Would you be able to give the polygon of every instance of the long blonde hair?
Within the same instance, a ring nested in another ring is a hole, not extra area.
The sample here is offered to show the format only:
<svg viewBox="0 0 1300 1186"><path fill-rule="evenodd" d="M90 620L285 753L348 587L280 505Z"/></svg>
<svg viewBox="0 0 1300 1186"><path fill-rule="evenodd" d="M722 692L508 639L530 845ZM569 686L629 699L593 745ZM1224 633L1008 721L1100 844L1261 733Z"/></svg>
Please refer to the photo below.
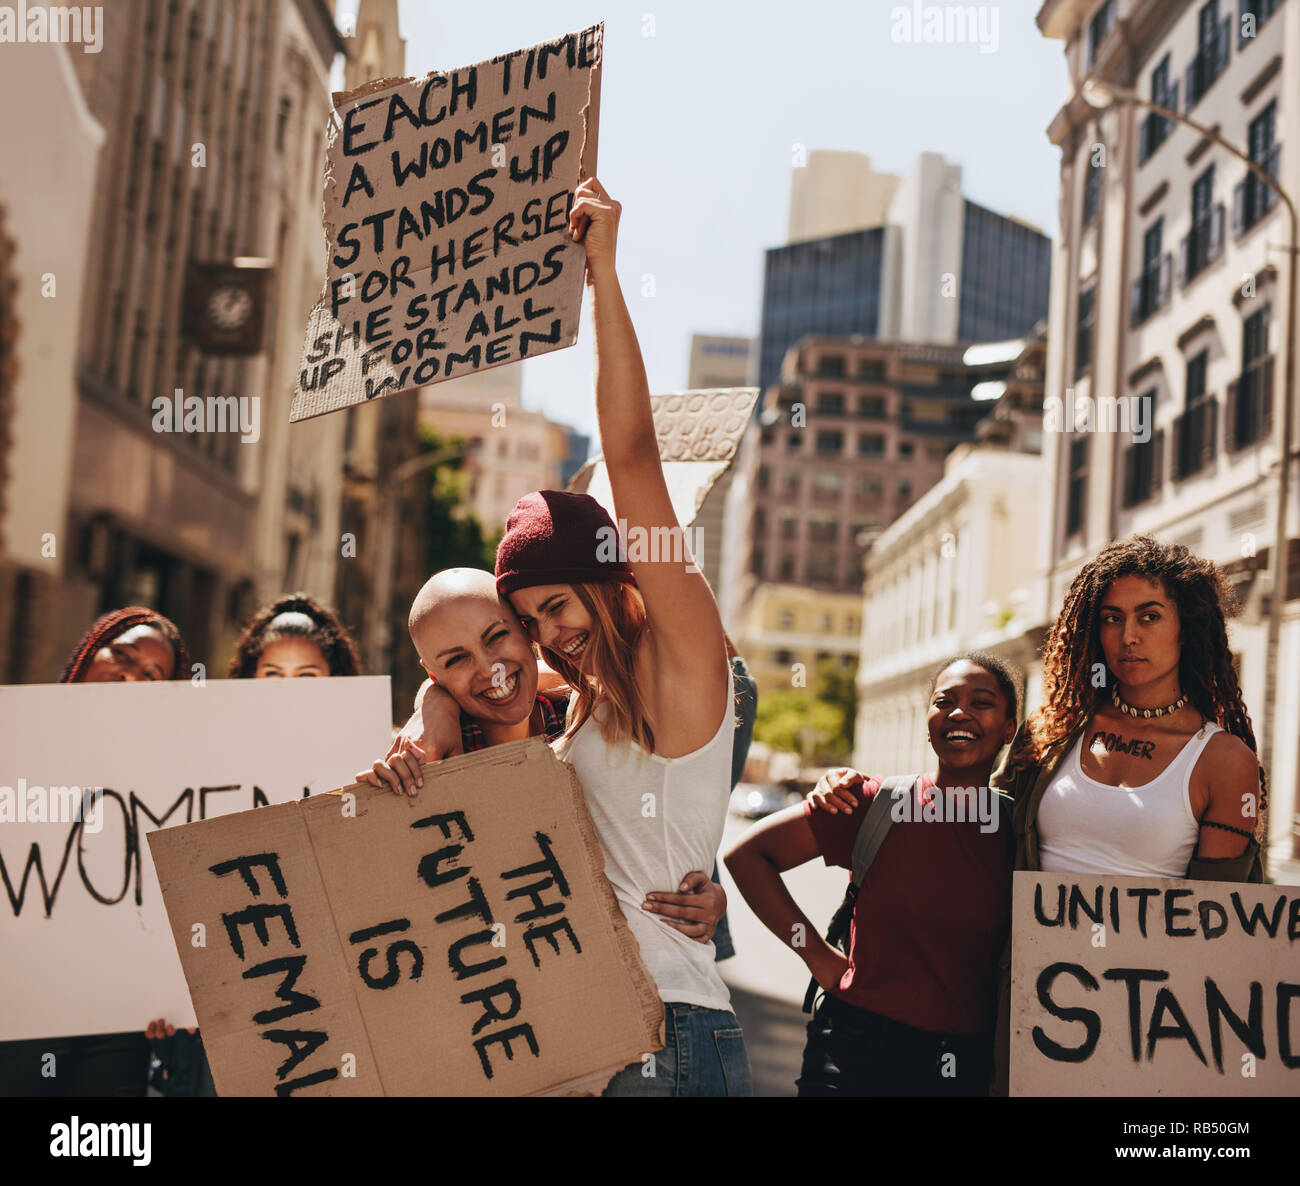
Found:
<svg viewBox="0 0 1300 1186"><path fill-rule="evenodd" d="M593 619L583 657L585 672L564 654L542 646L543 655L549 665L562 675L578 696L566 730L565 737L571 737L590 718L598 702L607 706L598 723L603 739L610 745L632 740L649 752L654 752L654 732L648 705L636 679L635 659L648 625L644 602L637 588L621 582L577 583L570 586Z"/></svg>

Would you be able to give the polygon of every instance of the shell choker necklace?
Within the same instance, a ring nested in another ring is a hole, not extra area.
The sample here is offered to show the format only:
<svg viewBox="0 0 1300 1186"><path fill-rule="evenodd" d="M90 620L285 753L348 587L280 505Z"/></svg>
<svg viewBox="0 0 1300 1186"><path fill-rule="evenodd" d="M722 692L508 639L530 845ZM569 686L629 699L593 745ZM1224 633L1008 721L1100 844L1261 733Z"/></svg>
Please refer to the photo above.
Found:
<svg viewBox="0 0 1300 1186"><path fill-rule="evenodd" d="M1180 696L1176 701L1169 705L1163 707L1150 709L1138 709L1126 703L1120 696L1116 686L1112 691L1112 703L1124 713L1135 718L1156 718L1171 714L1186 705L1187 699L1185 695Z"/></svg>

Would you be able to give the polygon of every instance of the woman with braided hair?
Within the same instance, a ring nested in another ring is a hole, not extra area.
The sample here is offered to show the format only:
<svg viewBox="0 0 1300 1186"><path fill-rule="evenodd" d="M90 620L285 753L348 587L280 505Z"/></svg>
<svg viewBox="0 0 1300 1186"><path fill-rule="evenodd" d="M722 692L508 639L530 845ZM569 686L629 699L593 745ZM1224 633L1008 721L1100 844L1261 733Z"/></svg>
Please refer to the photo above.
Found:
<svg viewBox="0 0 1300 1186"><path fill-rule="evenodd" d="M176 626L163 615L144 607L133 606L104 614L96 620L83 636L65 664L59 682L66 683L165 680L188 677L188 657L185 644Z"/></svg>
<svg viewBox="0 0 1300 1186"><path fill-rule="evenodd" d="M143 1096L149 1062L149 1046L143 1034L129 1032L17 1040L0 1043L0 1097L31 1096L36 1097ZM188 678L188 653L180 631L167 617L145 607L133 606L101 614L84 634L64 665L59 683L139 682Z"/></svg>
<svg viewBox="0 0 1300 1186"><path fill-rule="evenodd" d="M1076 575L1046 643L1043 677L1045 703L1025 721L993 783L1015 798L1016 869L1069 873L1262 882L1260 851L1267 786L1228 645L1226 622L1236 602L1218 566L1180 546L1136 536L1109 544ZM1009 1016L1010 943L1003 954L997 1089L1005 1090Z"/></svg>

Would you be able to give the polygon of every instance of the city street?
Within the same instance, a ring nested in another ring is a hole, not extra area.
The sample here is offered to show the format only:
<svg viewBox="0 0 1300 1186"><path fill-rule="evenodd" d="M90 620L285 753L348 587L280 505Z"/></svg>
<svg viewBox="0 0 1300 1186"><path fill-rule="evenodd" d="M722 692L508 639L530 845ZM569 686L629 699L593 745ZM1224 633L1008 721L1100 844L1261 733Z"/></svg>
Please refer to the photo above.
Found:
<svg viewBox="0 0 1300 1186"><path fill-rule="evenodd" d="M793 1096L802 1054L808 1017L800 1009L809 978L802 962L756 919L723 867L720 878L728 894L728 919L737 955L719 965L723 976L731 989L733 1007L744 1030L753 1071L755 1096ZM848 880L847 870L828 869L819 859L785 875L793 896L821 932L843 897ZM729 814L724 832L724 852L752 823Z"/></svg>

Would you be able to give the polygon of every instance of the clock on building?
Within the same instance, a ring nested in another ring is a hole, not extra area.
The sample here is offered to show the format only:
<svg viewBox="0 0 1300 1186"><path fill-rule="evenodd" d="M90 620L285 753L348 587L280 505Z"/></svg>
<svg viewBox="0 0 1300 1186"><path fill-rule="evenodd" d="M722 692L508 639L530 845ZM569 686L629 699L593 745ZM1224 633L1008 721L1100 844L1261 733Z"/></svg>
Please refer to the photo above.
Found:
<svg viewBox="0 0 1300 1186"><path fill-rule="evenodd" d="M190 268L184 307L184 330L201 352L216 355L254 355L261 350L267 311L267 291L270 268L270 260L241 258L229 263L193 263Z"/></svg>

